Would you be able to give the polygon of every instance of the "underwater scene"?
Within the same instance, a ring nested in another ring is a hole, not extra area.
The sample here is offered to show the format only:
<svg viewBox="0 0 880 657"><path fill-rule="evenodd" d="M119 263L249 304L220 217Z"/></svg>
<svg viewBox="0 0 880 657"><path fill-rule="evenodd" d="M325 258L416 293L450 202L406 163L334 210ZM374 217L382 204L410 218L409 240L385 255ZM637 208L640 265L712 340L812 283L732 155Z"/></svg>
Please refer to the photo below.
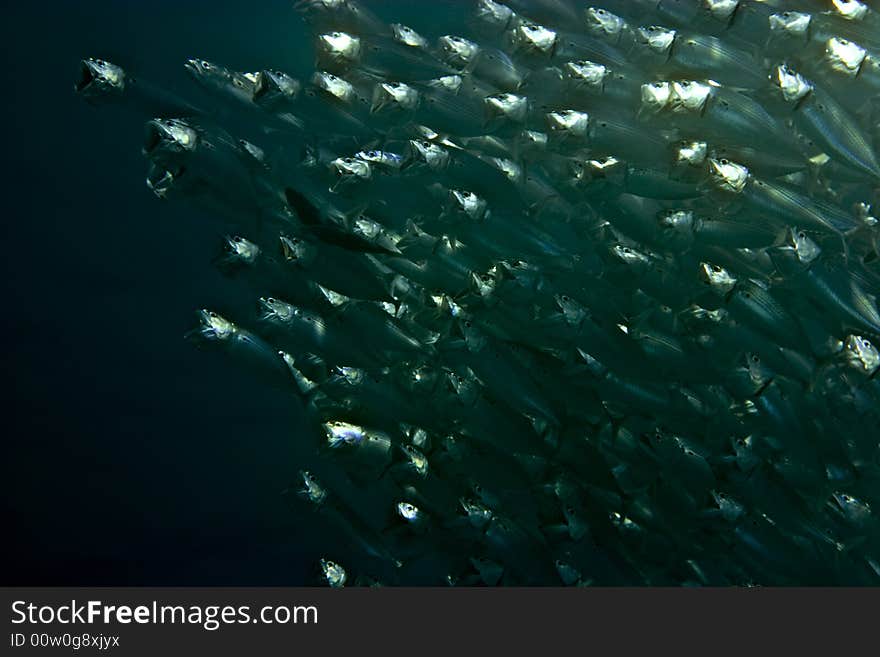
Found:
<svg viewBox="0 0 880 657"><path fill-rule="evenodd" d="M69 254L65 271L87 288L104 290L84 311L69 299L74 333L111 333L107 365L75 349L40 357L103 380L101 429L109 444L138 444L151 470L132 447L104 453L88 485L100 489L142 562L163 554L151 567L119 566L95 577L151 583L317 584L327 586L760 586L880 584L880 310L880 155L880 6L855 0L387 0L303 0L265 3L84 4L69 19L92 26L67 38L57 94L65 96L66 157L72 202L96 207L37 234ZM79 231L104 233L106 252L97 253ZM77 438L48 423L73 454ZM196 515L182 502L200 499L206 509ZM77 563L89 562L90 543L83 541Z"/></svg>

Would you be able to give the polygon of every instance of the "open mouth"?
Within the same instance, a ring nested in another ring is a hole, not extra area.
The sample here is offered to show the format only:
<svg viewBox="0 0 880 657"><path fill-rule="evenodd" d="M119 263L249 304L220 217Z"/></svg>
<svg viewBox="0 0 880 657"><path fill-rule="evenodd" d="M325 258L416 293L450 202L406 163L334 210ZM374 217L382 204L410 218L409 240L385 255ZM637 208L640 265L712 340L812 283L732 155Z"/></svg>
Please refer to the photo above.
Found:
<svg viewBox="0 0 880 657"><path fill-rule="evenodd" d="M272 297L261 297L258 301L259 320L269 322L286 320L289 313L285 313L282 308L277 305L277 300Z"/></svg>
<svg viewBox="0 0 880 657"><path fill-rule="evenodd" d="M253 97L253 101L259 101L264 99L268 96L272 89L271 80L269 75L267 72L263 71L256 76L256 81L254 86Z"/></svg>
<svg viewBox="0 0 880 657"><path fill-rule="evenodd" d="M280 237L280 243L282 256L286 262L295 262L299 259L294 245L288 238Z"/></svg>
<svg viewBox="0 0 880 657"><path fill-rule="evenodd" d="M83 60L80 66L80 74L75 86L75 90L78 92L82 92L91 86L92 82L95 80L95 76L91 66L87 61Z"/></svg>
<svg viewBox="0 0 880 657"><path fill-rule="evenodd" d="M163 141L163 132L160 127L154 122L149 122L146 127L143 147L145 153L149 154L155 151Z"/></svg>
<svg viewBox="0 0 880 657"><path fill-rule="evenodd" d="M184 167L177 167L173 170L169 170L162 167L154 166L149 171L146 182L147 186L160 198L165 198L167 194L174 186L184 171Z"/></svg>
<svg viewBox="0 0 880 657"><path fill-rule="evenodd" d="M188 59L184 65L185 70L192 76L198 78L201 72L201 67L197 59Z"/></svg>

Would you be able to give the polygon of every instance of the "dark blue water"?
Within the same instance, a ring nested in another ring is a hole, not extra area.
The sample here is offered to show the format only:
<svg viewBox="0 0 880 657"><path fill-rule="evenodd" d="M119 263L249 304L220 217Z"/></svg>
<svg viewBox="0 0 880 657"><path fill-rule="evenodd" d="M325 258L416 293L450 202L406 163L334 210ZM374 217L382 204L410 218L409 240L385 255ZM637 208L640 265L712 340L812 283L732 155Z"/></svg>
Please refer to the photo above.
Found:
<svg viewBox="0 0 880 657"><path fill-rule="evenodd" d="M7 11L3 24L4 78L3 129L6 152L3 284L6 390L3 470L5 531L13 558L4 560L3 584L296 584L310 581L320 546L336 540L332 533L292 514L280 495L309 457L298 407L287 397L183 341L183 334L194 326L196 308L240 306L248 292L231 284L208 265L224 229L203 211L158 201L145 186L146 163L140 152L143 121L127 113L85 104L72 90L81 57L105 57L144 78L201 101L181 65L188 57L205 57L242 71L273 67L301 75L312 68L312 47L301 20L286 0L261 0L255 7L225 0L152 1L96 0L88 2L19 3ZM380 13L402 20L425 7L396 1L385 3ZM432 4L435 14L456 21L455 2Z"/></svg>
<svg viewBox="0 0 880 657"><path fill-rule="evenodd" d="M183 333L194 325L194 309L207 305L225 308L237 292L208 265L222 231L206 214L156 200L144 184L146 165L140 153L142 121L125 113L87 106L71 89L81 56L102 56L175 89L192 90L181 66L187 57L205 56L244 70L272 65L297 71L311 64L299 20L287 2L270 0L251 10L232 2L132 2L101 0L84 3L19 3L4 19L4 143L7 154L4 181L3 331L7 388L4 398L4 534L13 558L4 560L3 584L145 584L302 583L317 556L309 527L291 514L279 493L295 475L302 447L299 413L289 399L184 342Z"/></svg>
<svg viewBox="0 0 880 657"><path fill-rule="evenodd" d="M153 1L95 0L85 3L21 3L7 9L2 38L5 98L2 108L7 167L4 176L3 331L7 388L4 398L4 528L12 558L4 561L3 584L297 584L310 581L321 546L338 539L311 519L294 516L280 494L310 457L298 407L288 396L249 379L225 361L194 349L182 336L195 324L194 310L207 305L218 310L250 302L251 293L223 278L209 265L223 231L215 217L189 207L159 202L145 186L146 163L140 152L143 121L127 113L85 104L72 90L81 57L103 57L173 91L204 102L181 66L188 57L205 57L242 71L274 67L299 75L312 69L312 47L301 20L286 0L262 0L253 7L226 0ZM386 3L382 12L403 20L424 8L395 1ZM455 19L454 3L433 3L437 15Z"/></svg>

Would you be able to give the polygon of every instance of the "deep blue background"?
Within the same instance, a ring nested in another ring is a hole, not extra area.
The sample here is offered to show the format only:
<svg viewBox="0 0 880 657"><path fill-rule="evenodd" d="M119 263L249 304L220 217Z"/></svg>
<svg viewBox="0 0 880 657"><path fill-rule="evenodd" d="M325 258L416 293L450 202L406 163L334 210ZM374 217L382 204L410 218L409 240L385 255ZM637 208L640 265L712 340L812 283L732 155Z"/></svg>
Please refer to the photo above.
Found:
<svg viewBox="0 0 880 657"><path fill-rule="evenodd" d="M223 230L208 214L156 200L143 183L147 165L139 152L143 120L107 107L90 107L72 92L79 58L98 55L188 95L193 88L181 68L186 57L208 57L245 71L271 66L300 72L312 62L301 21L284 0L262 0L258 11L239 2L94 0L87 2L20 3L6 9L2 28L3 68L3 296L4 392L3 531L7 551L1 584L297 584L309 580L318 542L303 518L294 517L280 495L301 465L302 433L296 406L286 397L242 376L238 370L183 341L183 334L194 325L195 308L233 306L242 292L220 277L208 264Z"/></svg>
<svg viewBox="0 0 880 657"><path fill-rule="evenodd" d="M311 516L294 513L281 494L315 452L296 401L211 354L198 351L182 337L195 323L195 309L208 306L236 318L254 310L254 294L243 283L226 280L209 265L225 229L211 213L156 199L144 184L147 163L140 153L144 118L109 107L91 107L72 92L81 57L102 57L205 106L181 65L191 56L210 59L244 72L272 66L302 77L313 69L311 37L289 0L261 0L254 4L230 0L91 0L87 2L18 3L6 8L0 31L3 60L2 144L4 148L2 262L4 371L2 472L5 551L1 584L295 584L315 582L317 558L345 548L344 538ZM462 6L455 0L369 0L383 20L416 23L432 38L460 27Z"/></svg>
<svg viewBox="0 0 880 657"><path fill-rule="evenodd" d="M280 493L314 454L297 402L217 358L195 349L182 337L195 323L194 309L208 306L236 317L253 305L253 292L220 276L210 265L225 227L209 213L157 200L145 185L146 163L140 152L144 119L113 108L89 106L72 92L80 58L94 56L114 61L136 75L204 104L181 65L188 57L203 57L243 71L274 67L302 77L312 70L312 44L306 28L287 0L262 0L254 5L230 0L91 0L87 2L18 3L5 9L0 45L3 49L2 143L6 152L3 176L3 336L6 389L3 395L3 531L7 556L0 584L298 584L315 582L316 560L343 540L310 517L294 514ZM427 5L401 0L371 2L384 19L408 22L418 15L425 26ZM456 0L433 1L426 21L440 33L461 19Z"/></svg>

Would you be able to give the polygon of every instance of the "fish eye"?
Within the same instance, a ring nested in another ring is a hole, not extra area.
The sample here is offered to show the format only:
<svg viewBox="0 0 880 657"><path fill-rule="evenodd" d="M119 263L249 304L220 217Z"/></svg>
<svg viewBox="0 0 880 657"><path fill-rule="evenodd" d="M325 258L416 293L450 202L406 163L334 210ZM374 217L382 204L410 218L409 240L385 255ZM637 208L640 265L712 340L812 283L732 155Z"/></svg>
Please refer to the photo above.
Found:
<svg viewBox="0 0 880 657"><path fill-rule="evenodd" d="M753 355L751 359L753 363L757 364L758 363L760 362L760 358L756 355Z"/></svg>
<svg viewBox="0 0 880 657"><path fill-rule="evenodd" d="M567 302L569 301L569 297L566 295L562 295L561 298L562 301Z"/></svg>
<svg viewBox="0 0 880 657"><path fill-rule="evenodd" d="M712 268L714 272L719 273L722 271L722 267L718 265L712 265Z"/></svg>
<svg viewBox="0 0 880 657"><path fill-rule="evenodd" d="M270 304L273 305L277 302L276 301L273 297L269 297L266 301Z"/></svg>
<svg viewBox="0 0 880 657"><path fill-rule="evenodd" d="M205 60L201 60L201 62L200 62L203 68L209 69L213 67L212 66L209 62Z"/></svg>
<svg viewBox="0 0 880 657"><path fill-rule="evenodd" d="M719 163L723 166L725 166L729 164L729 160L725 159L727 158L723 158L719 160Z"/></svg>
<svg viewBox="0 0 880 657"><path fill-rule="evenodd" d="M604 9L600 8L596 10L596 14L602 16L604 16L606 12L605 11Z"/></svg>
<svg viewBox="0 0 880 657"><path fill-rule="evenodd" d="M234 242L239 243L242 241L242 238L238 236L234 236L233 239Z"/></svg>
<svg viewBox="0 0 880 657"><path fill-rule="evenodd" d="M218 317L216 313L217 312L211 311L210 310L209 315L212 318L216 318Z"/></svg>

